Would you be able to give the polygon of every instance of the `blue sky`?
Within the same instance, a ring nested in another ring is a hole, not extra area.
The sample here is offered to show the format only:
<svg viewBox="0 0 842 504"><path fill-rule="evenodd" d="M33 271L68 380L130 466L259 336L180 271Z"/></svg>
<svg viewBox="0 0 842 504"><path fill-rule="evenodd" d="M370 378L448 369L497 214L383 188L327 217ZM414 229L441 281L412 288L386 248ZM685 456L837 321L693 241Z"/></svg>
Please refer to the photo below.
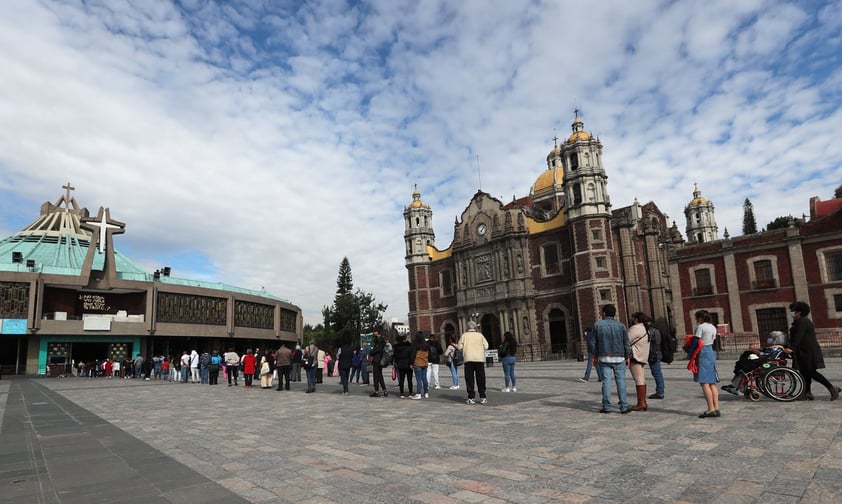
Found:
<svg viewBox="0 0 842 504"><path fill-rule="evenodd" d="M94 213L102 205L128 227L114 245L151 270L170 264L174 276L206 279L267 291L300 305L307 322L320 323L322 306L332 303L339 263L347 255L356 285L390 305L386 317L407 318L402 212L416 184L432 210L438 248L449 246L455 221L478 188L477 155L481 169L482 189L506 202L525 195L542 171L554 136L567 137L575 108L581 109L586 129L601 137L611 199L615 207L653 200L684 230L684 206L691 200L694 181L715 205L720 234L741 235L744 198L751 198L760 228L780 215L807 213L810 196L830 199L842 179L842 38L842 4L835 2L717 1L699 2L611 1L584 3L547 1L381 2L182 1L104 2L9 0L0 21L0 233L6 237L34 220L43 201L56 201L68 180L76 187L75 198Z"/></svg>

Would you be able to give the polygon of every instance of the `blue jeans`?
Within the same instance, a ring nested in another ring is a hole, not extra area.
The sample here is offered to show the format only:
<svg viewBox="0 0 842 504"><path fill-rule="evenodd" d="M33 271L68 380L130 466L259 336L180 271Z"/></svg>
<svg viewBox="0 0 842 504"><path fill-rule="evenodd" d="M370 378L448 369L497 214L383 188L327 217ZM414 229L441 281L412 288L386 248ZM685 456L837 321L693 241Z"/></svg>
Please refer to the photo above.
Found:
<svg viewBox="0 0 842 504"><path fill-rule="evenodd" d="M583 379L588 382L589 380L593 366L594 367L592 363L594 355L589 353L587 359L587 365L585 373ZM599 381L603 381L603 374L600 366L595 366L597 374Z"/></svg>
<svg viewBox="0 0 842 504"><path fill-rule="evenodd" d="M360 372L361 370L359 366L357 367L352 367L351 370L350 375L349 382L354 382L354 381L356 377L356 382L359 383L360 377Z"/></svg>
<svg viewBox="0 0 842 504"><path fill-rule="evenodd" d="M308 390L315 390L317 381L316 377L317 373L317 367L310 367L312 368L306 369L307 385Z"/></svg>
<svg viewBox="0 0 842 504"><path fill-rule="evenodd" d="M655 362L650 362L650 367L651 373L654 379L655 379L656 387L655 393L659 395L663 396L665 392L665 388L664 379L661 367L661 361L657 361Z"/></svg>
<svg viewBox="0 0 842 504"><path fill-rule="evenodd" d="M200 370L200 383L203 384L208 384L209 382L209 368L207 367L201 367Z"/></svg>
<svg viewBox="0 0 842 504"><path fill-rule="evenodd" d="M188 382L189 372L189 367L184 365L182 365L181 370L181 380L184 384Z"/></svg>
<svg viewBox="0 0 842 504"><path fill-rule="evenodd" d="M429 384L427 378L427 368L414 367L414 371L416 380L416 390L418 394L425 394L429 392ZM422 390L422 385L423 387L423 393Z"/></svg>
<svg viewBox="0 0 842 504"><path fill-rule="evenodd" d="M512 355L504 357L501 361L503 368L504 373L505 387L509 388L511 382L511 387L516 387L515 367L516 357Z"/></svg>
<svg viewBox="0 0 842 504"><path fill-rule="evenodd" d="M450 362L448 365L449 368L451 373L453 385L455 386L459 386L459 383L458 368Z"/></svg>
<svg viewBox="0 0 842 504"><path fill-rule="evenodd" d="M625 379L626 366L624 361L617 363L609 363L599 361L599 367L603 374L602 389L602 409L609 412L611 408L611 383L610 376L613 374L617 389L620 411L625 411L629 409L626 392Z"/></svg>

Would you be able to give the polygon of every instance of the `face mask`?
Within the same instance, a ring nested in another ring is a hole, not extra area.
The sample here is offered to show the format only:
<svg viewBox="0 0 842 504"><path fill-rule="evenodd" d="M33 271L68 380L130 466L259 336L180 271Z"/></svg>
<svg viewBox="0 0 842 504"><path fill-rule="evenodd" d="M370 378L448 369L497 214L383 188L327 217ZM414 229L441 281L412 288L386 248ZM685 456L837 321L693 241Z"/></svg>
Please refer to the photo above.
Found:
<svg viewBox="0 0 842 504"><path fill-rule="evenodd" d="M795 318L795 312L791 311L790 312L790 316L791 318Z"/></svg>

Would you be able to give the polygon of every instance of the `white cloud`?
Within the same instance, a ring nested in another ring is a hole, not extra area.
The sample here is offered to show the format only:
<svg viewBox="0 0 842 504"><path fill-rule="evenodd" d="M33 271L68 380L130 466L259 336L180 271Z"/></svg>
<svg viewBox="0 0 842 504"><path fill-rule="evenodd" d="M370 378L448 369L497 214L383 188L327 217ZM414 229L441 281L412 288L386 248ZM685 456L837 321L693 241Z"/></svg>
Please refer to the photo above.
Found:
<svg viewBox="0 0 842 504"><path fill-rule="evenodd" d="M782 214L801 215L814 194L828 199L842 176L840 64L839 5L756 0L741 2L600 2L587 7L552 1L448 2L282 3L258 2L84 2L13 2L0 20L0 191L31 210L2 213L0 229L10 234L34 218L41 201L54 200L67 180L77 186L76 198L87 207L111 206L113 218L127 222L127 232L118 239L144 265L180 264L172 274L199 277L270 291L302 306L307 322L319 323L321 306L332 303L339 262L348 256L356 284L390 305L388 316L404 318L407 310L402 212L416 183L433 210L438 247L449 245L454 217L459 216L478 187L477 154L484 190L506 201L524 195L544 168L554 133L566 139L574 107L583 108L586 127L603 140L612 201L617 207L653 199L684 230L683 210L696 183L716 205L719 228L735 235L741 232L743 199L751 197L760 227Z"/></svg>

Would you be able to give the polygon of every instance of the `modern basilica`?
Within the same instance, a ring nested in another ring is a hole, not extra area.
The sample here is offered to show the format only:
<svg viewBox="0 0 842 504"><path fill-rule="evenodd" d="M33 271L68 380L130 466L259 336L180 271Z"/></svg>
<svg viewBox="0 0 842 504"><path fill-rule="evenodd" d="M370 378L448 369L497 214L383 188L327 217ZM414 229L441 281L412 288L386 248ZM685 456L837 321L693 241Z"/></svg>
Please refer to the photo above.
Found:
<svg viewBox="0 0 842 504"><path fill-rule="evenodd" d="M125 224L112 219L110 209L100 207L95 217L77 203L69 183L56 203L47 202L42 205L40 215L31 225L0 242L0 362L6 374L44 374L49 370L62 372L73 362L144 356L181 354L183 350L205 352L233 347L242 352L246 347L275 348L283 341L299 341L303 323L300 309L289 302L266 293L217 283L177 278L168 267L152 272L146 271L114 248L114 236L125 232Z"/></svg>

